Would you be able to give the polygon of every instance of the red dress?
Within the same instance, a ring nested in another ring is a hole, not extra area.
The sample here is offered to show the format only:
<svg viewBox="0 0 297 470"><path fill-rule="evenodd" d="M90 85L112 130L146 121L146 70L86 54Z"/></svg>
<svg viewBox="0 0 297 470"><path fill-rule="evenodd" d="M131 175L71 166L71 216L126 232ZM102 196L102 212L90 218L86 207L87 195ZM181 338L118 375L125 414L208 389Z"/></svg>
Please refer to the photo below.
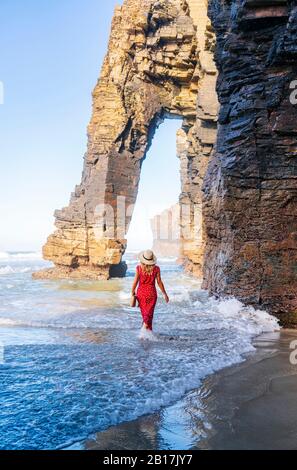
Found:
<svg viewBox="0 0 297 470"><path fill-rule="evenodd" d="M137 266L137 271L139 275L139 283L137 293L137 298L141 312L144 323L152 330L152 326L154 311L156 304L157 300L156 279L159 272L160 274L160 268L157 266L155 266L151 274L147 274L142 270L141 266Z"/></svg>

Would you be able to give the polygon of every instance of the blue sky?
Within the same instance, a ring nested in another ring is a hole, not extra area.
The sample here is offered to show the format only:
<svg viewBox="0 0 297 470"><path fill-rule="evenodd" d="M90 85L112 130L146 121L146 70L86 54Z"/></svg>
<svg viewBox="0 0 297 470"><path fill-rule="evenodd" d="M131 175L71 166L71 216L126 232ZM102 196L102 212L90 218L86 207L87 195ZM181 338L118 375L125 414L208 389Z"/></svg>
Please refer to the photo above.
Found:
<svg viewBox="0 0 297 470"><path fill-rule="evenodd" d="M0 31L1 52L0 61L0 80L4 85L4 104L0 105L0 149L1 161L0 184L0 251L11 250L39 250L53 228L53 211L68 204L70 193L80 181L84 154L86 149L86 129L91 113L91 93L98 77L107 46L111 20L115 5L122 2L111 0L104 2L98 0L0 0L0 14L3 21ZM144 163L139 195L138 206L129 234L131 248L137 248L150 241L148 216L171 205L176 201L179 190L178 160L175 154L175 133L180 123L169 120L159 128L147 159ZM166 175L166 191L164 191L164 175Z"/></svg>

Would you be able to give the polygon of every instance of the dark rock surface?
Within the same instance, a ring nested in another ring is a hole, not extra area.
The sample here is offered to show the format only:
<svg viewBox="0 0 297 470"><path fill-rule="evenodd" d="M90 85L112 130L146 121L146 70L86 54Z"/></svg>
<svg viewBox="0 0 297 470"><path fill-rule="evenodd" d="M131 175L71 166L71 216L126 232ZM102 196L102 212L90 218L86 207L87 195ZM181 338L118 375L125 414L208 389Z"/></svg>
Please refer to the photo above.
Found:
<svg viewBox="0 0 297 470"><path fill-rule="evenodd" d="M297 7L295 1L275 0L209 0L209 12L217 37L216 61L219 72L217 88L220 103L219 126L216 151L208 169L204 183L204 220L207 239L204 270L204 286L214 294L233 295L279 316L285 324L294 325L297 321L297 128L297 104L293 104L294 81L297 77Z"/></svg>

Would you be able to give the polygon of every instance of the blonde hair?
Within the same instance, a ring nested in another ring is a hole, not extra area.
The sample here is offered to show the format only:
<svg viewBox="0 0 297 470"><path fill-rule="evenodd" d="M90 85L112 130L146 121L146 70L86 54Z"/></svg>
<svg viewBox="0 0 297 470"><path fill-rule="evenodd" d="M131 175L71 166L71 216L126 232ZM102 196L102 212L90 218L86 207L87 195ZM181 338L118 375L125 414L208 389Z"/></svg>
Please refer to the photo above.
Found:
<svg viewBox="0 0 297 470"><path fill-rule="evenodd" d="M152 274L153 270L155 266L156 265L147 265L143 263L141 263L141 267L144 273L148 274Z"/></svg>

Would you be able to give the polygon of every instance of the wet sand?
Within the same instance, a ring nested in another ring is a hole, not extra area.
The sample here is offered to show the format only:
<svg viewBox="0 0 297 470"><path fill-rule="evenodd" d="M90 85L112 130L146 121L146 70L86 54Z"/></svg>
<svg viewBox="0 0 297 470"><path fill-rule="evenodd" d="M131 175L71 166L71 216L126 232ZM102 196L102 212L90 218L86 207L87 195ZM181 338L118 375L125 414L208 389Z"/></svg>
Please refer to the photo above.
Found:
<svg viewBox="0 0 297 470"><path fill-rule="evenodd" d="M254 340L256 351L248 356L245 362L223 370L205 379L199 388L191 392L177 403L154 414L148 415L131 422L112 427L72 448L114 450L154 450L169 449L173 450L204 449L297 449L297 365L290 364L290 342L297 339L297 330L283 330L279 333L264 334Z"/></svg>

